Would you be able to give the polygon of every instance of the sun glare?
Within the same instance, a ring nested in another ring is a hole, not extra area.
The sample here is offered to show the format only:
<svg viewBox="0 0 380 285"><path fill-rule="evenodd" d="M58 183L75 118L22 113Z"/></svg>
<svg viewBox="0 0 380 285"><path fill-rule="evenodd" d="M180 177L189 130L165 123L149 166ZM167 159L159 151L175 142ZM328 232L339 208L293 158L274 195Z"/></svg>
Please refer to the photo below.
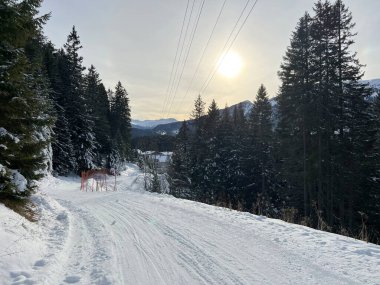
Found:
<svg viewBox="0 0 380 285"><path fill-rule="evenodd" d="M242 60L240 56L235 52L228 52L228 53L224 55L219 59L218 66L218 72L222 75L229 78L233 78L237 76L241 71L242 67Z"/></svg>

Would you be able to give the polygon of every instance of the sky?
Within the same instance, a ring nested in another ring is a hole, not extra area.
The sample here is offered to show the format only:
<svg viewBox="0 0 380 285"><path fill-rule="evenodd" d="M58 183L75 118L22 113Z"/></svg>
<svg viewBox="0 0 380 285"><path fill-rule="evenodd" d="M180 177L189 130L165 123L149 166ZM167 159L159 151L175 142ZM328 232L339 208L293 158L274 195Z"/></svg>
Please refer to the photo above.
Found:
<svg viewBox="0 0 380 285"><path fill-rule="evenodd" d="M45 13L51 12L51 18L44 27L45 34L57 48L62 48L74 24L78 32L83 47L80 52L84 59L84 64L87 68L92 64L96 67L105 86L113 89L120 80L129 95L133 119L155 119L172 117L180 120L189 118L194 101L200 92L207 106L214 98L220 108L238 103L245 100L253 101L260 85L264 84L270 97L276 96L280 83L277 73L293 32L299 19L307 11L311 13L315 0L259 0L244 24L241 25L255 1L251 0L239 22L237 20L248 0L227 0L210 40L210 36L224 0L61 0L44 0L40 12ZM364 79L380 78L380 0L343 0L353 14L357 35L352 50L358 52L358 58L364 66ZM207 86L207 81L223 55L223 47L228 48L236 35L236 38L229 50L241 59L241 69L235 77L229 77L217 70ZM182 39L179 43L186 6L188 12L182 32ZM194 23L201 10L197 27ZM174 63L177 49L178 65ZM192 31L195 31L192 42ZM237 28L232 30L237 22Z"/></svg>

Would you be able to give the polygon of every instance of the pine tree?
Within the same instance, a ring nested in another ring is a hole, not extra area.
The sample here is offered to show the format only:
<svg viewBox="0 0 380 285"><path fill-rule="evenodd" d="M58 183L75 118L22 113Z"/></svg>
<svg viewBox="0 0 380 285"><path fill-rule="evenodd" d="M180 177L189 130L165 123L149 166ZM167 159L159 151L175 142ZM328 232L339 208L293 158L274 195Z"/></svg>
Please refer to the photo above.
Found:
<svg viewBox="0 0 380 285"><path fill-rule="evenodd" d="M53 134L52 149L53 155L52 159L53 167L53 173L57 175L67 175L76 169L76 162L74 152L74 148L71 139L71 134L68 120L66 117L66 112L64 107L66 103L65 92L65 86L63 86L63 79L67 74L67 60L63 50L59 51L55 50L53 45L49 42L44 44L43 49L43 64L51 87L50 97L54 104L56 122L53 128Z"/></svg>
<svg viewBox="0 0 380 285"><path fill-rule="evenodd" d="M283 197L288 201L288 206L294 206L303 210L305 216L308 216L310 212L310 202L313 198L311 197L309 180L310 178L310 165L315 164L310 159L309 155L311 151L311 138L316 132L316 126L311 123L315 121L314 100L312 93L313 80L311 74L311 53L312 41L310 33L312 20L308 13L306 13L300 20L293 35L290 46L287 50L279 74L282 83L278 100L279 122L277 128L277 134L280 140L281 166L279 171L283 180L285 180L286 186ZM302 160L298 159L302 155Z"/></svg>
<svg viewBox="0 0 380 285"><path fill-rule="evenodd" d="M205 193L204 176L204 161L206 157L207 149L205 138L205 104L200 94L194 102L194 108L191 114L193 121L194 133L192 137L191 143L190 160L190 174L192 193L194 199L204 202L207 200L207 194Z"/></svg>
<svg viewBox="0 0 380 285"><path fill-rule="evenodd" d="M17 194L24 193L28 194L33 187L32 180L40 178L43 174L43 170L47 168L46 151L50 142L50 131L54 120L51 115L51 109L45 77L41 73L41 67L39 63L26 55L25 49L29 41L40 36L40 28L48 18L48 14L37 19L38 9L42 1L29 1L17 2L4 0L1 5L0 18L0 64L0 154L0 193Z"/></svg>
<svg viewBox="0 0 380 285"><path fill-rule="evenodd" d="M82 65L83 58L79 54L79 50L82 48L79 37L74 26L68 37L65 46L65 54L67 61L67 75L63 83L65 87L65 92L64 90L66 116L68 119L70 125L71 137L77 162L78 172L96 167L95 163L96 159L96 150L98 146L94 132L94 121L89 112L90 105L85 96L83 72L84 68Z"/></svg>
<svg viewBox="0 0 380 285"><path fill-rule="evenodd" d="M220 113L217 105L214 99L212 102L209 107L208 110L207 115L204 120L204 125L205 135L208 140L209 140L215 137L218 122L219 122Z"/></svg>
<svg viewBox="0 0 380 285"><path fill-rule="evenodd" d="M231 155L232 150L233 146L233 126L229 112L224 111L219 122L216 135L215 151L214 149L215 154L214 163L215 163L214 180L214 185L213 189L215 197L216 202L224 206L228 206L233 203L236 198L236 193L233 192L233 184L234 166L232 162Z"/></svg>
<svg viewBox="0 0 380 285"><path fill-rule="evenodd" d="M129 159L131 154L131 149L130 151L131 143L131 121L128 95L125 89L119 81L116 86L114 95L111 99L110 120L112 136L114 142L114 146L119 154L122 161Z"/></svg>
<svg viewBox="0 0 380 285"><path fill-rule="evenodd" d="M57 175L67 175L70 173L75 171L76 167L76 161L74 155L74 148L71 140L69 123L66 117L65 110L59 105L57 104L55 105L57 117L56 123L53 129L54 135L54 140L52 145L53 153L53 173Z"/></svg>
<svg viewBox="0 0 380 285"><path fill-rule="evenodd" d="M261 191L264 196L268 195L267 194L269 183L270 178L267 176L271 173L272 164L271 166L272 160L271 155L272 151L273 129L271 118L272 114L272 110L271 105L269 101L266 89L262 84L258 91L251 113L249 122L250 124L250 128L255 139L256 145L256 150L258 153L258 165L260 169L261 174L261 178L259 179L261 186Z"/></svg>
<svg viewBox="0 0 380 285"><path fill-rule="evenodd" d="M257 93L256 99L248 118L249 142L248 150L249 150L248 158L249 173L248 171L250 195L253 197L253 211L259 214L269 214L271 202L271 199L275 199L274 187L275 183L274 178L273 138L274 139L272 120L272 110L265 86L261 85Z"/></svg>
<svg viewBox="0 0 380 285"><path fill-rule="evenodd" d="M202 99L201 95L198 95L198 96L194 103L194 108L191 114L191 118L192 118L194 122L195 131L200 137L203 133L204 120L205 110L205 104L203 100Z"/></svg>
<svg viewBox="0 0 380 285"><path fill-rule="evenodd" d="M177 197L191 199L191 194L189 193L190 187L190 152L190 131L187 125L187 121L183 121L178 133L176 140L175 147L172 156L171 163L169 168L170 182L170 188L171 194Z"/></svg>
<svg viewBox="0 0 380 285"><path fill-rule="evenodd" d="M374 105L374 112L377 123L376 122L377 128L376 143L372 153L375 164L376 174L372 177L372 181L379 187L374 187L370 195L370 202L368 206L369 210L368 211L369 215L373 217L373 223L372 221L373 226L372 228L378 230L374 234L375 237L380 235L379 227L380 229L380 214L378 209L380 208L380 167L380 90L377 90L377 96Z"/></svg>
<svg viewBox="0 0 380 285"><path fill-rule="evenodd" d="M246 187L248 179L247 172L245 161L246 148L247 136L247 122L242 104L239 104L234 107L232 115L232 124L233 128L232 137L232 143L233 147L231 148L230 161L233 173L232 182L232 187L231 191L235 193L235 202L234 207L239 210L250 210L250 208L245 201L246 193L247 188Z"/></svg>
<svg viewBox="0 0 380 285"><path fill-rule="evenodd" d="M99 144L99 147L97 151L97 165L101 165L105 166L106 162L106 158L110 155L111 151L111 144L110 140L111 134L111 130L109 122L110 112L110 104L107 93L104 86L101 82L100 77L93 65L91 65L85 78L85 96L89 106L90 110L90 114L94 121L94 132L96 140Z"/></svg>
<svg viewBox="0 0 380 285"><path fill-rule="evenodd" d="M151 188L151 192L160 193L161 193L161 186L159 177L156 170L153 170L152 177Z"/></svg>
<svg viewBox="0 0 380 285"><path fill-rule="evenodd" d="M366 205L360 201L366 190L374 188L368 182L367 176L373 173L371 157L367 155L369 150L373 148L374 136L374 122L370 115L368 99L370 90L358 82L362 78L361 66L356 58L356 54L350 50L355 34L351 32L354 26L351 14L342 2L338 0L334 4L318 2L315 6L315 16L312 36L315 42L313 49L315 72L318 77L319 84L315 89L315 94L320 98L318 107L319 111L318 154L318 204L330 224L340 223L342 227L354 228L354 224L361 224L361 216L356 213ZM333 220L336 216L340 217L339 221ZM339 189L338 193L335 189Z"/></svg>
<svg viewBox="0 0 380 285"><path fill-rule="evenodd" d="M315 226L322 229L330 228L337 231L342 227L354 232L361 222L361 217L358 212L366 213L367 205L371 198L376 196L373 189L377 187L372 179L367 178L375 175L375 166L373 153L376 129L368 99L370 90L359 82L362 76L360 64L351 48L355 34L351 31L354 27L351 14L342 2L339 0L332 4L328 1L318 1L314 7L315 17L305 15L300 21L287 52L279 74L282 82L279 98L279 115L278 134L280 141L282 161L282 173L286 180L288 204L302 210ZM302 163L295 158L303 156ZM372 215L368 220L376 220Z"/></svg>
<svg viewBox="0 0 380 285"><path fill-rule="evenodd" d="M216 138L217 130L220 119L220 112L216 103L214 99L208 109L207 114L204 119L204 141L206 152L201 166L204 170L203 172L204 188L203 190L204 200L209 203L215 203L215 193L214 189L217 187L214 176L217 169L216 161L215 161L217 154L216 143L217 145Z"/></svg>
<svg viewBox="0 0 380 285"><path fill-rule="evenodd" d="M376 142L374 151L375 157L379 157L380 155L380 90L377 90L377 95L375 99L373 107L374 107L374 111L373 112L375 116L376 120L377 130L376 138ZM377 172L376 176L379 180L380 176L380 160L377 160L377 162L376 166Z"/></svg>

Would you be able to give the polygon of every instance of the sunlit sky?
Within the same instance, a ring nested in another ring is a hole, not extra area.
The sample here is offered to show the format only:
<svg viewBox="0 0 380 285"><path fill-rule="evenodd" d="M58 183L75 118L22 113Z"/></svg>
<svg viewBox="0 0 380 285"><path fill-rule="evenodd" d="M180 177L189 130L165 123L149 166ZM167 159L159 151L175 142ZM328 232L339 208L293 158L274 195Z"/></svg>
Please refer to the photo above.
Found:
<svg viewBox="0 0 380 285"><path fill-rule="evenodd" d="M205 52L197 73L196 69L224 0L205 0L202 11L187 60L185 61L191 32L194 28L195 18L204 0L196 0L175 83L170 89L170 76L175 57L187 0L108 0L45 0L42 5L41 13L51 12L52 16L45 27L45 35L59 48L63 46L74 24L80 36L83 47L81 54L84 58L84 64L87 68L92 64L96 67L106 87L111 89L120 80L129 93L133 119L154 119L172 117L179 119L188 118L195 99L204 86L211 71L220 60L226 41L247 1L243 0L227 0L214 34ZM253 101L260 84L265 84L270 97L275 96L280 83L277 74L281 62L292 33L300 17L308 10L311 14L314 0L259 0L230 50L241 59L241 63L231 77L227 67L221 66L202 95L208 105L214 98L219 106L232 105L245 100ZM380 78L380 0L345 0L344 3L350 8L356 25L355 30L358 34L353 49L357 51L360 62L366 65L364 79ZM186 62L181 81L179 79L184 61ZM194 0L189 0L189 14ZM237 65L236 60L232 59L231 68ZM248 7L252 6L255 1L251 0ZM248 12L247 10L240 23Z"/></svg>

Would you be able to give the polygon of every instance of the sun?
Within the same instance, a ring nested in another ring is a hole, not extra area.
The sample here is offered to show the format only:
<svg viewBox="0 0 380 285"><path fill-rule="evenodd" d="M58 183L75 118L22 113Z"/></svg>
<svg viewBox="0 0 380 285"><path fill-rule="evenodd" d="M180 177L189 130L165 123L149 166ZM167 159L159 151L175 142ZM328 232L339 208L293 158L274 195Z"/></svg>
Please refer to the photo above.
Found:
<svg viewBox="0 0 380 285"><path fill-rule="evenodd" d="M229 52L221 56L218 62L218 72L222 75L229 78L233 78L237 76L238 76L242 69L243 65L241 57L235 52Z"/></svg>

